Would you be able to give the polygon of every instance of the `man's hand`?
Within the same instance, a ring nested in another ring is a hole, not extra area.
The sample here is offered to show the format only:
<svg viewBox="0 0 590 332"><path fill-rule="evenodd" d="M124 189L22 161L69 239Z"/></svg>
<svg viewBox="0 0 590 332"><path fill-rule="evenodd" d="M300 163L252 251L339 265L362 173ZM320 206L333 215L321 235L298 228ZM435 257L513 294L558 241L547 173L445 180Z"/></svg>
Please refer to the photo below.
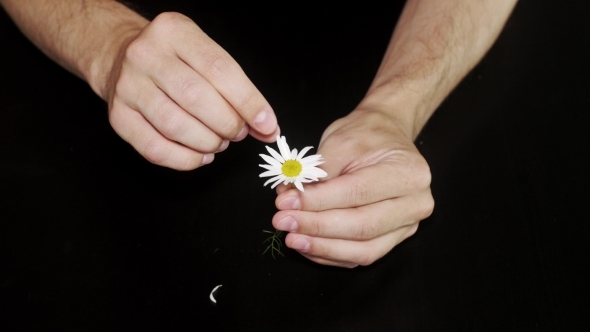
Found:
<svg viewBox="0 0 590 332"><path fill-rule="evenodd" d="M114 130L150 162L180 170L190 170L211 162L215 153L226 149L230 141L239 141L249 133L260 140L271 143L278 132L277 121L272 108L230 55L211 39L190 19L178 13L163 13L150 22L137 36L122 48L109 77L106 97L109 104L109 119Z"/></svg>
<svg viewBox="0 0 590 332"><path fill-rule="evenodd" d="M122 4L114 0L0 0L0 4L14 20L21 30L46 54L65 68L87 81L94 91L109 104L109 119L115 131L152 163L180 170L189 170L211 162L215 153L224 150L231 141L239 141L249 134L263 142L273 142L279 131L275 114L268 103L231 56L212 40L190 19L179 13L163 13L150 22Z"/></svg>
<svg viewBox="0 0 590 332"><path fill-rule="evenodd" d="M323 264L347 267L371 264L417 230L418 222L431 214L434 204L430 189L430 174L429 167L412 142L441 102L485 53L498 35L517 0L484 0L480 1L456 0L434 1L408 0L400 18L378 72L367 94L355 111L334 123L325 131L318 151L327 161L321 166L328 174L328 180L306 186L305 192L289 190L284 186L278 188L276 204L280 211L273 217L273 225L278 229L287 231L286 244L313 261Z"/></svg>
<svg viewBox="0 0 590 332"><path fill-rule="evenodd" d="M385 113L371 110L356 110L346 117L338 120L328 127L323 136L318 151L326 161L321 167L329 174L325 181L306 185L304 193L284 185L278 187L277 207L280 211L273 218L273 227L291 233L286 236L286 245L313 261L322 264L346 267L371 264L383 256L399 243L416 232L419 221L429 216L435 204L430 191L430 174L429 167L408 136L399 129L394 119Z"/></svg>

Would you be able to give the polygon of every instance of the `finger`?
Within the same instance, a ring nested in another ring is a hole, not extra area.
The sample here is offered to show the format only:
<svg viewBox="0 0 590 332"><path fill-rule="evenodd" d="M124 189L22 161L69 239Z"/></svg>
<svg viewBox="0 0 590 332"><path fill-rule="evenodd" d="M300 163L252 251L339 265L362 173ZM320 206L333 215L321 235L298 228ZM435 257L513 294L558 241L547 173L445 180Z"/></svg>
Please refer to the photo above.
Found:
<svg viewBox="0 0 590 332"><path fill-rule="evenodd" d="M274 227L279 230L316 237L361 241L370 240L395 230L415 223L426 218L431 214L433 207L433 200L429 190L410 196L405 196L350 209L337 209L315 212L296 210L278 211L272 221Z"/></svg>
<svg viewBox="0 0 590 332"><path fill-rule="evenodd" d="M162 61L155 68L150 77L159 88L182 108L200 121L218 135L228 140L236 138L244 127L245 123L241 117L233 108L218 92L210 83L196 72L184 62L176 60L177 61Z"/></svg>
<svg viewBox="0 0 590 332"><path fill-rule="evenodd" d="M185 62L208 81L247 122L252 129L263 135L270 135L276 131L277 123L276 117L270 105L246 75L234 59L224 50L204 33L195 23L186 19L175 21L177 29L168 37L173 39L172 44L179 58Z"/></svg>
<svg viewBox="0 0 590 332"><path fill-rule="evenodd" d="M200 121L183 110L175 103L163 92L151 82L146 82L140 89L145 92L141 98L126 101L130 108L140 110L149 123L164 136L169 139L177 142L197 151L204 153L211 153L220 151L225 141ZM122 95L128 96L138 94L127 93Z"/></svg>
<svg viewBox="0 0 590 332"><path fill-rule="evenodd" d="M371 264L385 255L395 246L416 232L418 224L407 226L369 241L352 241L337 239L331 239L312 237L304 235L292 233L288 234L285 240L287 247L294 249L304 254L332 261L345 262L366 266Z"/></svg>
<svg viewBox="0 0 590 332"><path fill-rule="evenodd" d="M247 124L245 125L244 125L238 135L231 140L233 142L238 142L242 140L247 136L249 132L249 128Z"/></svg>
<svg viewBox="0 0 590 332"><path fill-rule="evenodd" d="M214 154L202 154L177 143L170 141L156 130L140 113L128 107L115 99L109 115L109 120L113 128L123 139L129 143L145 158L149 161L155 164L179 170L190 170L212 162L214 158Z"/></svg>
<svg viewBox="0 0 590 332"><path fill-rule="evenodd" d="M276 137L280 135L280 128L281 127L277 126L275 131L272 134L268 135L263 135L256 131L251 131L250 134L251 136L260 141L268 143L272 143L276 142Z"/></svg>
<svg viewBox="0 0 590 332"><path fill-rule="evenodd" d="M293 188L289 185L286 185L281 183L276 187L276 191L277 195L279 195L284 192Z"/></svg>
<svg viewBox="0 0 590 332"><path fill-rule="evenodd" d="M296 190L289 190L282 193L276 198L276 207L281 210L292 209L298 205L302 210L313 211L319 211L331 209L355 207L369 204L391 198L403 196L416 191L418 189L425 189L429 187L430 181L430 172L418 170L417 167L428 167L426 163L421 164L415 163L397 163L384 162L372 165L336 177L326 181L322 181L306 185L304 193Z"/></svg>
<svg viewBox="0 0 590 332"><path fill-rule="evenodd" d="M310 255L303 253L300 252L301 255L310 260L316 263L323 265L332 266L336 267L349 268L349 269L354 268L358 266L358 264L353 263L336 261Z"/></svg>

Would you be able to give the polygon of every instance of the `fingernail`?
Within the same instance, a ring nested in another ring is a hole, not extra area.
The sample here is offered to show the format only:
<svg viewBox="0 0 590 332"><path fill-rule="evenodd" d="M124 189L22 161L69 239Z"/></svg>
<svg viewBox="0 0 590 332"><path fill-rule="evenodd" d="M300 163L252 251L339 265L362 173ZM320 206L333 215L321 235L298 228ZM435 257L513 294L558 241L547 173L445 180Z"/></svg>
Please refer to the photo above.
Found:
<svg viewBox="0 0 590 332"><path fill-rule="evenodd" d="M298 226L297 222L293 217L289 216L287 216L279 221L277 225L277 229L279 230L293 232L297 230Z"/></svg>
<svg viewBox="0 0 590 332"><path fill-rule="evenodd" d="M216 152L217 154L217 152L221 152L225 150L226 150L229 145L229 141L227 140L223 140L222 144Z"/></svg>
<svg viewBox="0 0 590 332"><path fill-rule="evenodd" d="M291 244L291 248L299 251L306 252L308 251L310 247L310 243L309 242L304 236L298 238Z"/></svg>
<svg viewBox="0 0 590 332"><path fill-rule="evenodd" d="M232 139L233 142L237 142L242 140L247 136L248 132L248 127L249 126L245 125L238 134L237 136Z"/></svg>
<svg viewBox="0 0 590 332"><path fill-rule="evenodd" d="M201 165L203 166L204 165L210 164L214 159L214 154L206 154L205 156L204 154Z"/></svg>
<svg viewBox="0 0 590 332"><path fill-rule="evenodd" d="M263 134L268 135L273 133L277 125L277 122L275 117L270 106L267 106L266 109L259 113L254 120L254 123L258 131Z"/></svg>
<svg viewBox="0 0 590 332"><path fill-rule="evenodd" d="M301 203L298 197L290 197L285 199L279 203L279 209L282 210L296 210L300 209L301 205Z"/></svg>

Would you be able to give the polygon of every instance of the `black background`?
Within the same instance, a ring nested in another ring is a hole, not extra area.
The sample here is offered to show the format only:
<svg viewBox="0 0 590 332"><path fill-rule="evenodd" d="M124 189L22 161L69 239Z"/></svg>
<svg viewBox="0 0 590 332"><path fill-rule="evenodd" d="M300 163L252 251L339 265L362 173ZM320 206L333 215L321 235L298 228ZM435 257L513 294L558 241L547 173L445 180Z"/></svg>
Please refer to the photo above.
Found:
<svg viewBox="0 0 590 332"><path fill-rule="evenodd" d="M250 138L217 155L213 164L191 172L177 172L149 164L113 132L107 121L106 104L92 93L86 84L48 60L25 39L2 11L0 15L0 256L0 329L4 331L47 330L74 331L136 330L379 331L559 331L590 330L588 225L589 79L589 6L582 0L565 2L522 0L492 50L440 107L416 142L431 167L436 208L432 216L421 223L418 232L372 266L350 270L319 266L288 250L278 260L263 254L264 229L271 229L275 195L258 177L264 144ZM368 4L326 10L293 3L274 8L201 4L190 1L134 1L134 7L149 18L163 11L178 11L187 15L234 57L276 110L281 128L292 146L315 145L328 124L351 111L363 96L377 68L403 3L398 1L386 7ZM209 292L220 283L216 305L209 300Z"/></svg>

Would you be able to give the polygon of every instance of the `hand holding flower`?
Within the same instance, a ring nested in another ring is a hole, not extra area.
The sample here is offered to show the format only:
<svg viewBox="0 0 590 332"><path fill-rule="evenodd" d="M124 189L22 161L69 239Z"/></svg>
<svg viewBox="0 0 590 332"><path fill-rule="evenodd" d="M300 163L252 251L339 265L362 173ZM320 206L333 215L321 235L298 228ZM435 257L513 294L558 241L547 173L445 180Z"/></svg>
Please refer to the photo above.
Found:
<svg viewBox="0 0 590 332"><path fill-rule="evenodd" d="M273 226L279 230L290 232L285 240L287 246L298 251L312 261L323 264L346 267L371 264L383 256L399 243L416 232L419 221L429 216L433 209L433 200L430 190L430 173L427 163L417 150L412 141L398 126L394 119L380 111L357 111L333 123L325 132L318 150L327 161L321 166L328 174L325 180L307 185L305 192L290 189L283 185L277 187L278 196L275 203L280 211L273 217Z"/></svg>

